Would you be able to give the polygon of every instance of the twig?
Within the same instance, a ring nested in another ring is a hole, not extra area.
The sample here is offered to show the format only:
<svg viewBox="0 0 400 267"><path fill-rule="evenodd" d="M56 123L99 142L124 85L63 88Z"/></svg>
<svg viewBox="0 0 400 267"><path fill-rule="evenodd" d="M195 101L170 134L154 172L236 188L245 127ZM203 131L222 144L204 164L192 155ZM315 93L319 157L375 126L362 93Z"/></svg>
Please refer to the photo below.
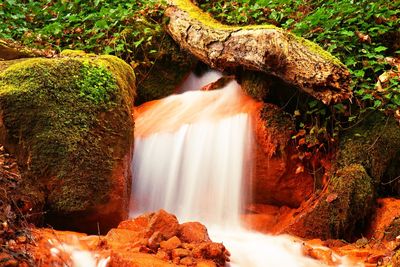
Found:
<svg viewBox="0 0 400 267"><path fill-rule="evenodd" d="M393 183L391 182L395 182L395 181L400 179L400 175L391 180L387 182L383 183L380 184L384 185L387 185Z"/></svg>

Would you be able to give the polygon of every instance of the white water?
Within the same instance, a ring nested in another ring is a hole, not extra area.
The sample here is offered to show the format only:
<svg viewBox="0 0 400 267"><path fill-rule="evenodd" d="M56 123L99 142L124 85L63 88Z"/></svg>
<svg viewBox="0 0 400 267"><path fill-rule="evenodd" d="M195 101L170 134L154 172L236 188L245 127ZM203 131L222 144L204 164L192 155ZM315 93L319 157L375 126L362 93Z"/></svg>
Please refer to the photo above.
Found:
<svg viewBox="0 0 400 267"><path fill-rule="evenodd" d="M207 92L191 92L192 88L182 88L187 93L168 97L138 116L136 126L135 146L132 170L134 175L131 216L139 213L157 210L161 208L177 215L180 221L200 221L208 226L210 237L215 241L223 242L232 255L230 266L251 267L303 267L322 266L322 264L302 255L300 244L285 236L275 237L249 231L240 226L240 215L243 193L243 181L250 178L251 172L250 156L252 141L251 117L246 113L228 112L229 116L221 117L216 106L223 109L242 97L237 83L231 83L222 90ZM173 116L163 116L163 109L173 109L173 102L178 102L180 109L197 114L183 114L179 112ZM196 110L190 109L198 103L204 104L204 98L210 97L210 94L219 94L213 102ZM193 75L184 85L199 88L205 84L194 83ZM178 127L171 127L169 123L179 123L183 123ZM158 122L167 128L151 126ZM158 114L161 118L157 121L150 119ZM216 79L221 76L213 74L208 76ZM187 120L187 115L199 117ZM151 127L143 132L140 127ZM216 114L217 120L212 116ZM157 129L153 133L151 129ZM221 101L222 96L225 100Z"/></svg>

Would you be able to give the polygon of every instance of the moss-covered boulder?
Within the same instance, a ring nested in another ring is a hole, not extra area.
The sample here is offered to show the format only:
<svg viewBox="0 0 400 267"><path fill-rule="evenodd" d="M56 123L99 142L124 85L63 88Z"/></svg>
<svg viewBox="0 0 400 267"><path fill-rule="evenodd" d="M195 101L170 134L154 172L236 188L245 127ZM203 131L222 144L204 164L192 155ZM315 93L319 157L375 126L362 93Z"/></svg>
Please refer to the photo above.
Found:
<svg viewBox="0 0 400 267"><path fill-rule="evenodd" d="M113 56L102 56L88 55L81 52L67 51L58 58L52 59L37 58L0 63L4 66L0 74L0 142L16 155L23 179L24 192L33 200L32 212L45 212L46 223L50 223L57 227L75 229L90 232L97 232L98 225L102 231L117 225L119 221L127 217L131 180L129 168L133 138L133 121L131 113L135 91L135 78L132 68L123 61Z"/></svg>
<svg viewBox="0 0 400 267"><path fill-rule="evenodd" d="M286 231L301 237L310 238L319 238L323 239L340 238L351 240L355 236L361 233L366 223L365 219L370 213L374 203L375 191L371 178L367 173L363 166L357 164L353 164L339 170L332 176L328 186L316 199L312 199L306 203L297 211L293 222Z"/></svg>
<svg viewBox="0 0 400 267"><path fill-rule="evenodd" d="M371 219L376 196L381 195L391 195L397 197L399 191L397 180L392 177L399 172L398 165L398 160L400 153L400 128L395 120L379 112L375 112L370 114L357 124L343 133L334 166L334 174L321 194L303 205L302 209L299 210L294 222L289 228L288 232L304 237L313 238L342 238L350 240L363 234L367 221Z"/></svg>
<svg viewBox="0 0 400 267"><path fill-rule="evenodd" d="M373 178L376 185L387 182L388 177L384 177L391 165L398 163L393 161L400 152L400 128L397 122L392 118L378 112L374 112L364 118L363 122L344 133L338 154L336 164L338 169L342 168L351 164L361 164L365 168L369 175Z"/></svg>

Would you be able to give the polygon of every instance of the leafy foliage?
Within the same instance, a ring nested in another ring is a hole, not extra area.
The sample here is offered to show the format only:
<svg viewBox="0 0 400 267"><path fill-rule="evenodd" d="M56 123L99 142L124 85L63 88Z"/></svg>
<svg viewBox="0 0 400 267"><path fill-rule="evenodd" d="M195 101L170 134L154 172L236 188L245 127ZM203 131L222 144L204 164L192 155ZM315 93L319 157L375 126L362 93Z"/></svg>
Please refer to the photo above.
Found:
<svg viewBox="0 0 400 267"><path fill-rule="evenodd" d="M126 1L118 0L97 0L93 1L71 0L41 0L37 1L5 0L0 3L0 38L4 38L17 40L27 45L38 47L50 47L57 50L67 49L76 49L105 54L112 54L120 57L129 62L133 59L140 59L149 63L143 51L155 53L155 49L147 46L155 45L158 40L153 40L154 31L162 31L161 26L156 23L148 23L147 19L153 22L160 22L162 15L163 9L161 8L163 1L151 0ZM140 21L143 27L136 27Z"/></svg>
<svg viewBox="0 0 400 267"><path fill-rule="evenodd" d="M101 66L97 66L93 67L88 63L84 63L81 69L81 74L84 78L77 81L78 85L80 89L80 96L88 99L96 104L109 104L114 97L115 92L117 89L116 82L114 78L111 73Z"/></svg>

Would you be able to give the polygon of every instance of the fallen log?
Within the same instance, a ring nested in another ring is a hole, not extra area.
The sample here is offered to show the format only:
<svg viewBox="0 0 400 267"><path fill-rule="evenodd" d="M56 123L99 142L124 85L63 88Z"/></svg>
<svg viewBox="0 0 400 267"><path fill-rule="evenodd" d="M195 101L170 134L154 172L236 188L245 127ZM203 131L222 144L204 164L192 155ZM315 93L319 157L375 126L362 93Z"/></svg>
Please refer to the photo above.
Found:
<svg viewBox="0 0 400 267"><path fill-rule="evenodd" d="M30 48L19 43L11 40L5 39L0 39L0 60L11 60L23 58L42 57L53 57L56 53L56 52L50 49L40 49Z"/></svg>
<svg viewBox="0 0 400 267"><path fill-rule="evenodd" d="M214 68L222 70L229 68L241 67L252 70L260 71L274 75L289 83L294 85L326 104L339 102L352 96L350 85L351 78L348 69L336 58L314 43L272 25L246 26L242 27L225 25L218 22L195 5L189 0L169 0L165 14L169 19L167 26L168 32L172 37L183 49L187 50L199 59Z"/></svg>

